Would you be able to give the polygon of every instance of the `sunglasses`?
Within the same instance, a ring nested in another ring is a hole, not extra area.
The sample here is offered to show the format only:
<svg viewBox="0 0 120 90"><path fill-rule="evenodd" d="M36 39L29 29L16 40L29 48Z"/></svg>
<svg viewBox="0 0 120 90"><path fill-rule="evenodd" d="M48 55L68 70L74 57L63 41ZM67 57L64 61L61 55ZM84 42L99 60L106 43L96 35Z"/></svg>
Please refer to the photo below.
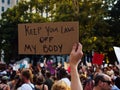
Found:
<svg viewBox="0 0 120 90"><path fill-rule="evenodd" d="M101 81L104 82L108 84L109 86L111 83L111 81L103 80Z"/></svg>

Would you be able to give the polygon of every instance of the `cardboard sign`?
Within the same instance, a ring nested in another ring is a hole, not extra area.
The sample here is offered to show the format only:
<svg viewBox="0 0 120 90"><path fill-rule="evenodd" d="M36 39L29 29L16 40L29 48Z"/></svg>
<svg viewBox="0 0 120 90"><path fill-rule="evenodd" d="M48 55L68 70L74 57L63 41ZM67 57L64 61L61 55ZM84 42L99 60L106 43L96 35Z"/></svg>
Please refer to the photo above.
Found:
<svg viewBox="0 0 120 90"><path fill-rule="evenodd" d="M53 55L66 54L70 54L70 52L74 43L77 42L79 42L79 23L77 22L53 22L51 23L40 23L24 24L19 24L18 27L18 31L19 54L34 54L38 55L39 54L46 55L55 54Z"/></svg>

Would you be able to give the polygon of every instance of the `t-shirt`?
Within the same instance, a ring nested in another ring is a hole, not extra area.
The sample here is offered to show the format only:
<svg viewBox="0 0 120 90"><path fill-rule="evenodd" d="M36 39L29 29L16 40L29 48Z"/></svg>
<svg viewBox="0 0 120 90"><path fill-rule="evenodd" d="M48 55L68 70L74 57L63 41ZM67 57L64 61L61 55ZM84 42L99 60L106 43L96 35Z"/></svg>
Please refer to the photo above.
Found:
<svg viewBox="0 0 120 90"><path fill-rule="evenodd" d="M34 86L32 83L26 83L21 86L21 90L33 90Z"/></svg>

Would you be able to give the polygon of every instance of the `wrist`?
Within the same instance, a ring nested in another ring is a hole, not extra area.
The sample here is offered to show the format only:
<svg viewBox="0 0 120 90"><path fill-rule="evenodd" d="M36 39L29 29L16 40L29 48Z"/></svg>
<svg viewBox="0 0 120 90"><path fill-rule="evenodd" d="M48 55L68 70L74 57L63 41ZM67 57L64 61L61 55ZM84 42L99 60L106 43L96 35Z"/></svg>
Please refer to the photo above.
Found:
<svg viewBox="0 0 120 90"><path fill-rule="evenodd" d="M76 71L77 69L77 65L70 65L71 72L72 71Z"/></svg>

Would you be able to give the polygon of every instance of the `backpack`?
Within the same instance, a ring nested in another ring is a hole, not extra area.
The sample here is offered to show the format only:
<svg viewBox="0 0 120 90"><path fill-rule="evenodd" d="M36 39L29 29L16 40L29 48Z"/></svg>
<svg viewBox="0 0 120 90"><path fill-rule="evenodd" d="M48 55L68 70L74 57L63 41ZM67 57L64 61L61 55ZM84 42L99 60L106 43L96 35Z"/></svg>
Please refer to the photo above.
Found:
<svg viewBox="0 0 120 90"><path fill-rule="evenodd" d="M33 87L29 84L32 89L33 90L41 90L35 87L36 86ZM44 90L44 85L46 84L43 84L42 90Z"/></svg>
<svg viewBox="0 0 120 90"><path fill-rule="evenodd" d="M35 85L33 88L30 84L28 84L32 89L33 90L39 90L37 89L36 89Z"/></svg>
<svg viewBox="0 0 120 90"><path fill-rule="evenodd" d="M39 89L35 87L35 90L44 90L45 83L44 85L43 83L42 89Z"/></svg>

